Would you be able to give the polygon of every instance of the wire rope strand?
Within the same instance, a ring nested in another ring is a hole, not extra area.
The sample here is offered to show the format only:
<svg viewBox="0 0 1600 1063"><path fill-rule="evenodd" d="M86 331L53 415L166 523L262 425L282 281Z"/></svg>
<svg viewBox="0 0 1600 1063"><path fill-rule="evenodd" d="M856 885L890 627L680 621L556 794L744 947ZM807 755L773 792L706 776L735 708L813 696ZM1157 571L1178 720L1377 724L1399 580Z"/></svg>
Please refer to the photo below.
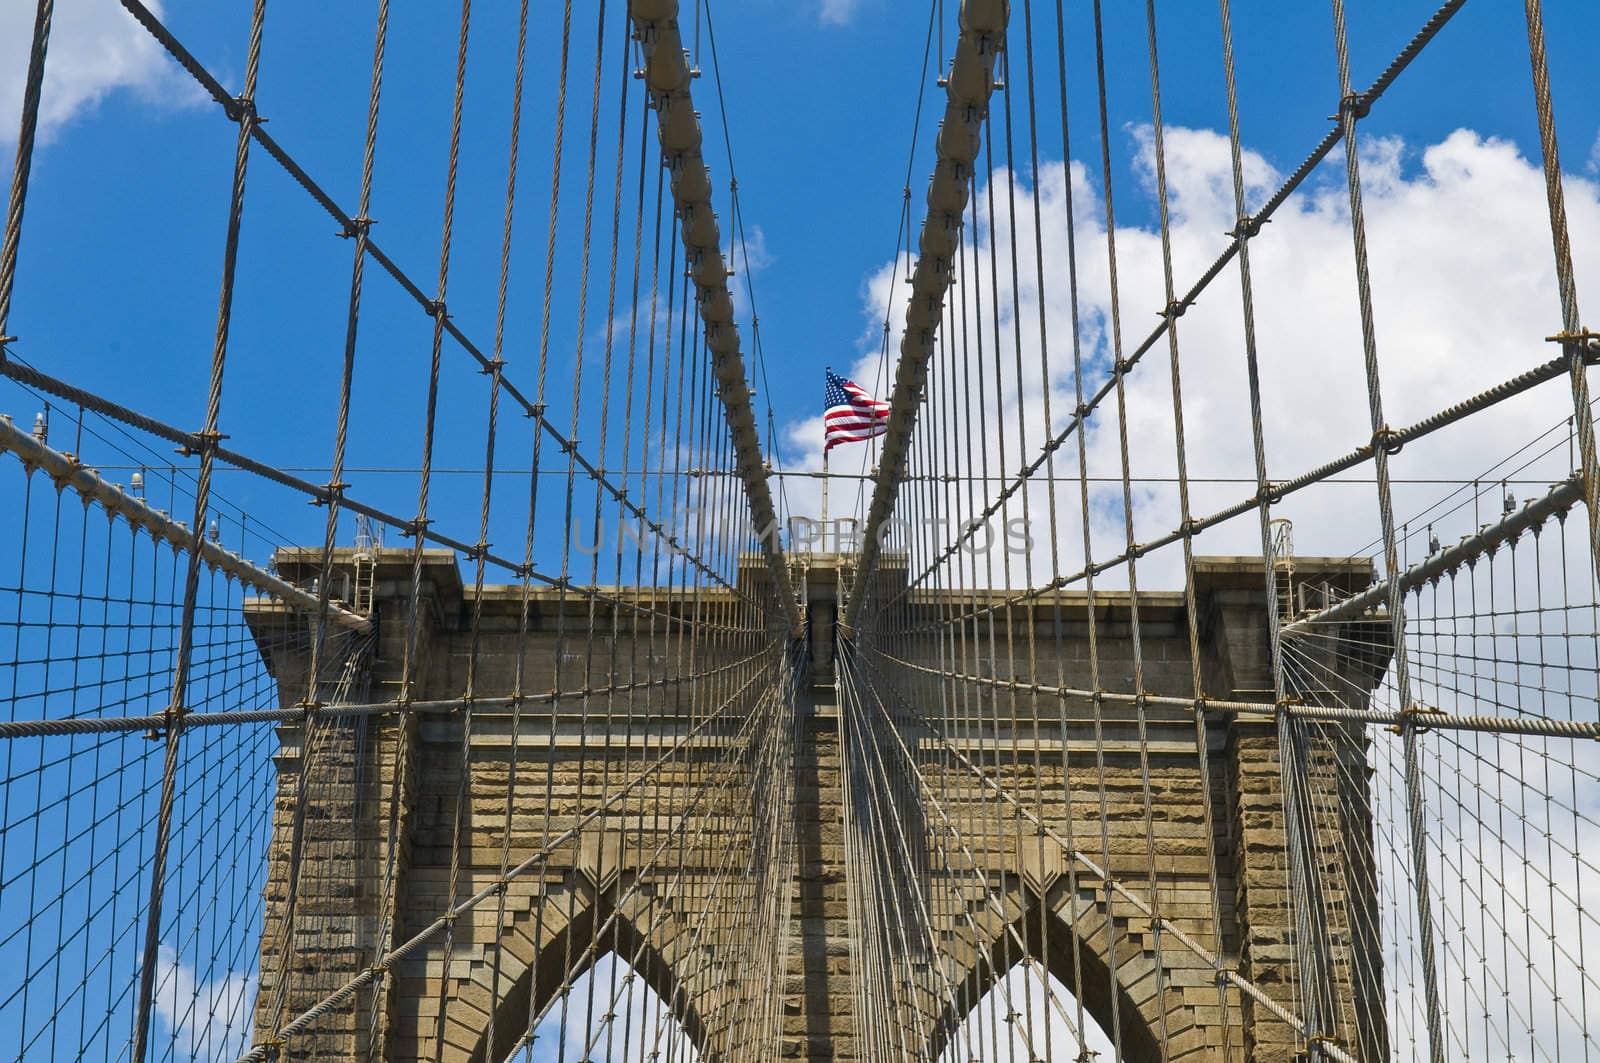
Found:
<svg viewBox="0 0 1600 1063"><path fill-rule="evenodd" d="M214 451L218 439L223 380L229 336L252 129L257 121L255 102L266 0L255 0L252 11L243 88L234 115L239 127L231 185L230 202L221 273L219 305L212 356L204 426L199 436L199 461L193 523L196 535L188 555L182 602L179 641L173 667L173 682L158 814L155 828L138 999L131 1052L132 1063L144 1063L148 1046L155 987L155 968L162 928L162 905L179 765L183 716L188 709L186 688L193 649L195 614L201 565L200 532L207 520Z"/></svg>
<svg viewBox="0 0 1600 1063"><path fill-rule="evenodd" d="M38 127L39 111L49 42L54 12L54 0L38 0L34 17L26 72L24 76L18 135L4 229L0 233L0 364L4 364L7 356L6 346L15 339L8 334L26 200Z"/></svg>
<svg viewBox="0 0 1600 1063"><path fill-rule="evenodd" d="M1394 684L1402 708L1412 705L1406 646L1404 601L1394 577L1399 570L1385 434L1387 426L1383 411L1356 132L1361 102L1351 95L1348 45L1342 0L1333 0L1334 32L1341 92L1340 125L1344 143L1365 369L1372 433L1379 513L1384 541L1384 570L1392 585L1389 605L1394 647ZM1413 724L1402 721L1416 911L1421 934L1420 945L1430 1059L1435 1063L1444 1063L1444 1041L1437 975L1431 897L1427 863L1426 813L1421 787L1418 740ZM1309 1021L1331 1021L1322 1009L1331 1009L1331 1001L1321 1000ZM1310 904L1317 905L1317 897L1306 898Z"/></svg>

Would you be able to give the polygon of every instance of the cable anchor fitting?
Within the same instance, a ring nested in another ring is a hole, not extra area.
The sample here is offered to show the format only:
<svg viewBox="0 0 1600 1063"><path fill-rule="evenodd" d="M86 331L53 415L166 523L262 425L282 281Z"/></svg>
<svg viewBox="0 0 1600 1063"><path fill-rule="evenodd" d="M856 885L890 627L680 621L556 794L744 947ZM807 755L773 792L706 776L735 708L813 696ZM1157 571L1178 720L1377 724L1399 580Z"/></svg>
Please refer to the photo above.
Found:
<svg viewBox="0 0 1600 1063"><path fill-rule="evenodd" d="M209 449L214 449L217 443L229 437L225 434L213 431L201 430L191 434L190 439L196 441L193 445L186 442L174 448L174 453L184 457L192 457L202 454Z"/></svg>
<svg viewBox="0 0 1600 1063"><path fill-rule="evenodd" d="M1400 453L1404 443L1395 431L1384 425L1374 432L1370 448L1375 452L1380 449L1390 456Z"/></svg>
<svg viewBox="0 0 1600 1063"><path fill-rule="evenodd" d="M1398 735L1403 735L1407 727L1412 728L1416 734L1426 734L1432 729L1424 723L1419 723L1417 718L1431 716L1437 717L1447 715L1442 709L1427 706L1419 702L1405 708L1399 712L1399 722L1386 728L1389 732Z"/></svg>
<svg viewBox="0 0 1600 1063"><path fill-rule="evenodd" d="M1247 240L1260 234L1262 226L1270 222L1272 218L1257 218L1248 214L1240 214L1237 220L1235 228L1224 234L1239 240Z"/></svg>
<svg viewBox="0 0 1600 1063"><path fill-rule="evenodd" d="M330 481L321 486L320 493L308 500L308 504L318 507L344 501L344 492L350 485L343 481Z"/></svg>
<svg viewBox="0 0 1600 1063"><path fill-rule="evenodd" d="M183 713L177 705L168 705L159 715L161 720L160 724L149 729L144 735L147 740L156 741L165 739L180 724Z"/></svg>
<svg viewBox="0 0 1600 1063"><path fill-rule="evenodd" d="M1374 100L1365 93L1354 92L1344 96L1340 99L1338 116L1329 116L1334 119L1341 119L1347 114L1357 121L1367 118Z"/></svg>
<svg viewBox="0 0 1600 1063"><path fill-rule="evenodd" d="M222 104L229 119L236 122L249 121L253 124L261 124L267 120L259 116L252 96L240 95Z"/></svg>
<svg viewBox="0 0 1600 1063"><path fill-rule="evenodd" d="M1570 331L1564 330L1553 335L1545 337L1546 342L1559 343L1565 346L1571 345L1591 355L1600 354L1600 334L1586 327L1581 327L1576 331ZM0 346L5 342L5 338L0 337Z"/></svg>

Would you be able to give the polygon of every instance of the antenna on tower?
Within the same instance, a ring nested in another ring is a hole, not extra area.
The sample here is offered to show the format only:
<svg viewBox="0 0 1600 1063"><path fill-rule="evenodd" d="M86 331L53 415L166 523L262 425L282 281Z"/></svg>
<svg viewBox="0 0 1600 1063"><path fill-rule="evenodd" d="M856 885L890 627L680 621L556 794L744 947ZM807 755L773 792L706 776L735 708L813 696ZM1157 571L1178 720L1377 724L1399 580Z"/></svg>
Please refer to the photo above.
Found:
<svg viewBox="0 0 1600 1063"><path fill-rule="evenodd" d="M383 547L381 527L367 515L358 513L356 519L355 550L353 560L353 593L350 600L353 607L359 613L369 616L373 614L375 606L376 570L377 563L376 552Z"/></svg>
<svg viewBox="0 0 1600 1063"><path fill-rule="evenodd" d="M377 549L382 549L383 541L381 528L367 514L357 513L356 518L355 547L358 553L369 553Z"/></svg>

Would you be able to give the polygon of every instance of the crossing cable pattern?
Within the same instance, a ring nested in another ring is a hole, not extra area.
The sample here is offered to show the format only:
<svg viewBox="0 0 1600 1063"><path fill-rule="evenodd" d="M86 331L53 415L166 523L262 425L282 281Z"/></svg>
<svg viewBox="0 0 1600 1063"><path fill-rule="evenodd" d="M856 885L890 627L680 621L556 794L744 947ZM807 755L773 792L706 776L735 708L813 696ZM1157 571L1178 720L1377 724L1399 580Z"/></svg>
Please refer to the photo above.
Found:
<svg viewBox="0 0 1600 1063"><path fill-rule="evenodd" d="M844 703L854 706L855 778L882 845L905 833L938 854L859 869L858 893L891 911L879 934L943 939L931 962L887 940L857 959L880 992L884 1030L913 1013L950 1058L1089 1056L1096 1021L1120 1058L1247 1058L1265 1048L1317 1058L1556 1058L1593 1052L1593 991L1581 944L1594 930L1576 885L1589 868L1577 842L1593 826L1582 795L1593 772L1593 675L1571 620L1596 602L1594 551L1567 528L1589 482L1587 366L1595 352L1577 320L1538 4L1528 5L1530 45L1564 311L1563 354L1397 431L1385 422L1380 381L1382 296L1368 281L1356 128L1464 5L1445 3L1365 92L1354 92L1341 4L1333 5L1341 94L1336 126L1253 214L1248 212L1229 4L1220 10L1236 226L1222 252L1186 293L1176 287L1163 152L1160 43L1154 4L1143 11L1150 85L1150 176L1163 287L1157 328L1128 353L1122 343L1103 17L1092 5L1103 224L1089 233L1110 298L1100 328L1081 322L1075 186L1039 167L1038 101L1059 102L1061 157L1068 158L1067 25L1057 5L1058 91L1035 68L1035 5L1022 2L980 43L1007 89L1003 107L970 102L953 65L922 247L907 308L893 419L849 603ZM1335 153L1345 159L1371 417L1369 441L1293 480L1272 482L1263 426L1249 251L1267 221ZM1388 464L1402 445L1457 426L1563 375L1573 381L1576 467L1559 471L1554 487L1448 547L1397 512ZM1192 514L1185 447L1180 317L1238 262L1256 494L1205 517ZM1369 460L1376 466L1378 559L1294 558L1271 512L1286 497ZM1177 528L1150 540L1136 537L1133 457L1128 380L1158 340L1167 340ZM1195 539L1253 511L1259 516L1260 679L1217 671L1215 643L1228 591L1250 568L1198 556ZM1070 308L1071 368L1052 366L1051 285ZM950 216L947 143L981 155ZM1138 571L1175 553L1182 594L1144 591ZM1120 497L1107 498L1091 463L1107 446L1120 471ZM1122 540L1105 561L1093 554L1107 508ZM1041 229L1046 180L1065 222L1065 234ZM1064 564L1071 523L1082 528L1081 568ZM989 4L962 5L964 34L993 12ZM1064 389L1078 404L1058 428L1050 404ZM1257 898L1263 858L1284 887ZM1065 998L1077 1013L1049 1023L1035 1016ZM1077 436L1077 469L1057 470L1062 445ZM1058 494L1061 475L1077 481L1078 513ZM1197 986L1214 987L1208 1017L1195 1008ZM1191 887L1170 857L1193 852ZM1522 836L1566 840L1519 850ZM993 987L978 1011L970 989ZM1522 961L1543 973L1519 981Z"/></svg>
<svg viewBox="0 0 1600 1063"><path fill-rule="evenodd" d="M1466 5L1445 2L1363 93L1340 1L1332 3L1336 124L1275 189L1246 177L1230 2L1218 10L1234 231L1188 289L1179 289L1180 256L1157 9L972 0L953 6L955 37L885 440L859 556L786 557L753 409L693 85L705 7L660 0L491 9L463 0L439 21L445 120L425 147L441 177L437 275L428 289L372 238L384 186L392 10L377 0L358 171L313 175L256 110L271 4L253 3L237 96L140 0L123 6L234 123L234 154L201 428L177 428L149 393L122 400L70 379L71 354L9 336L54 8L38 0L0 261L0 373L23 421L0 420L0 495L12 516L0 565L0 1055L32 1059L1044 1060L1589 1058L1600 1046L1600 987L1589 967L1600 750L1600 502L1587 369L1600 353L1580 320L1540 3L1526 0L1529 55L1555 265L1561 352L1397 430L1386 424L1384 290L1369 262L1359 134L1384 94ZM246 410L223 386L254 351L237 336L263 152L352 242L347 285L339 269L339 368L313 377L331 412L320 485L223 434ZM1362 432L1312 471L1272 481L1263 377L1277 368L1257 334L1251 250L1274 215L1317 180L1348 203L1364 402ZM1196 517L1194 333L1180 320L1237 265L1252 495ZM1464 431L1565 376L1571 418L1421 511L1398 471L1400 447ZM1296 556L1283 507L1370 460L1376 507L1346 556ZM380 376L402 377L422 417L379 419L386 446L417 448L414 517L374 485L343 482L372 423L361 398ZM1149 73L1147 188L1122 187L1107 70L1136 63ZM480 347L454 313L476 218L464 204L492 188L493 340ZM368 260L429 318L416 363L370 353L393 336ZM284 532L242 512L231 490L311 500L323 511ZM1150 270L1132 270L1116 214L1148 191ZM1094 122L1100 156L1075 185L1069 121ZM1160 324L1126 344L1124 307L1155 301ZM475 115L504 123L490 166L469 133ZM1093 60L1092 99L1069 99L1069 60ZM525 277L513 248L531 225L542 254ZM478 491L453 494L442 472L465 462ZM1259 557L1205 556L1211 544L1259 543ZM513 380L517 350L534 352L528 381ZM1518 506L1509 483L1550 483ZM929 7L942 59L947 11ZM352 212L326 189L354 183ZM524 165L525 135L550 172Z"/></svg>
<svg viewBox="0 0 1600 1063"><path fill-rule="evenodd" d="M8 608L5 853L6 911L5 1051L19 1058L285 1058L525 1055L540 1037L682 1058L776 1044L781 1012L766 990L784 955L794 846L789 821L795 603L781 562L751 570L745 559L778 550L710 196L672 5L646 11L565 9L560 35L535 35L518 12L493 353L477 348L445 306L473 56L482 51L467 2L460 5L437 294L428 297L371 235L390 9L377 5L357 208L348 214L256 117L255 81L268 4L255 5L245 94L232 95L146 6L131 0L126 8L237 124L239 157L223 265L223 296L205 428L192 433L37 368L8 340L4 370L28 401L67 401L79 428L69 452L6 422L7 490L23 503ZM328 482L319 486L221 445L223 359L247 198L243 168L255 146L290 174L354 241ZM417 516L401 519L343 483L359 391L377 369L360 354L369 258L429 314ZM552 143L535 401L505 373L518 156L531 47L556 51ZM482 372L483 486L475 535L436 530L430 494L438 425L452 414L446 348L455 343ZM217 543L227 502L211 485L217 462L324 506L321 547L283 551L265 568ZM52 10L41 6L6 246L8 309ZM522 561L492 551L488 538L504 526L495 466L519 450L526 463ZM195 514L188 527L154 505L153 457L164 440L198 461L198 477L174 469L167 491ZM98 476L84 436L126 435L105 458L144 469L126 489ZM414 540L409 548L336 545L351 514ZM568 98L589 136L564 155ZM496 416L507 401L528 417L514 434ZM582 216L581 257L557 226ZM596 358L582 350L594 320L606 323ZM555 412L561 372L571 372L570 408ZM463 586L450 552L473 562ZM631 87L642 63L649 94ZM490 586L491 568L517 582ZM460 650L439 644L459 628Z"/></svg>

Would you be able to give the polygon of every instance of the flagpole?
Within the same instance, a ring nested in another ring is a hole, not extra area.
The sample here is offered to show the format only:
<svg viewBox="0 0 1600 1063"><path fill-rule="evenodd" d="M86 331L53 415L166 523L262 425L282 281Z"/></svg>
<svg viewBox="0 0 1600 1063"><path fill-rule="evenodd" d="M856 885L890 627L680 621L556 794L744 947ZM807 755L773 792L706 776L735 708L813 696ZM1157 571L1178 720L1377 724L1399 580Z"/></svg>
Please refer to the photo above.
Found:
<svg viewBox="0 0 1600 1063"><path fill-rule="evenodd" d="M825 448L822 469L822 494L820 523L825 525L828 518L829 462L829 450ZM824 528L824 535L827 533Z"/></svg>
<svg viewBox="0 0 1600 1063"><path fill-rule="evenodd" d="M825 445L822 470L823 474L822 485L821 514L818 522L824 526L823 530L824 542L826 541L826 530L825 526L828 518L828 500L829 478L828 474L830 449L825 441ZM825 366L825 380L827 379L826 374L831 373L831 366Z"/></svg>

